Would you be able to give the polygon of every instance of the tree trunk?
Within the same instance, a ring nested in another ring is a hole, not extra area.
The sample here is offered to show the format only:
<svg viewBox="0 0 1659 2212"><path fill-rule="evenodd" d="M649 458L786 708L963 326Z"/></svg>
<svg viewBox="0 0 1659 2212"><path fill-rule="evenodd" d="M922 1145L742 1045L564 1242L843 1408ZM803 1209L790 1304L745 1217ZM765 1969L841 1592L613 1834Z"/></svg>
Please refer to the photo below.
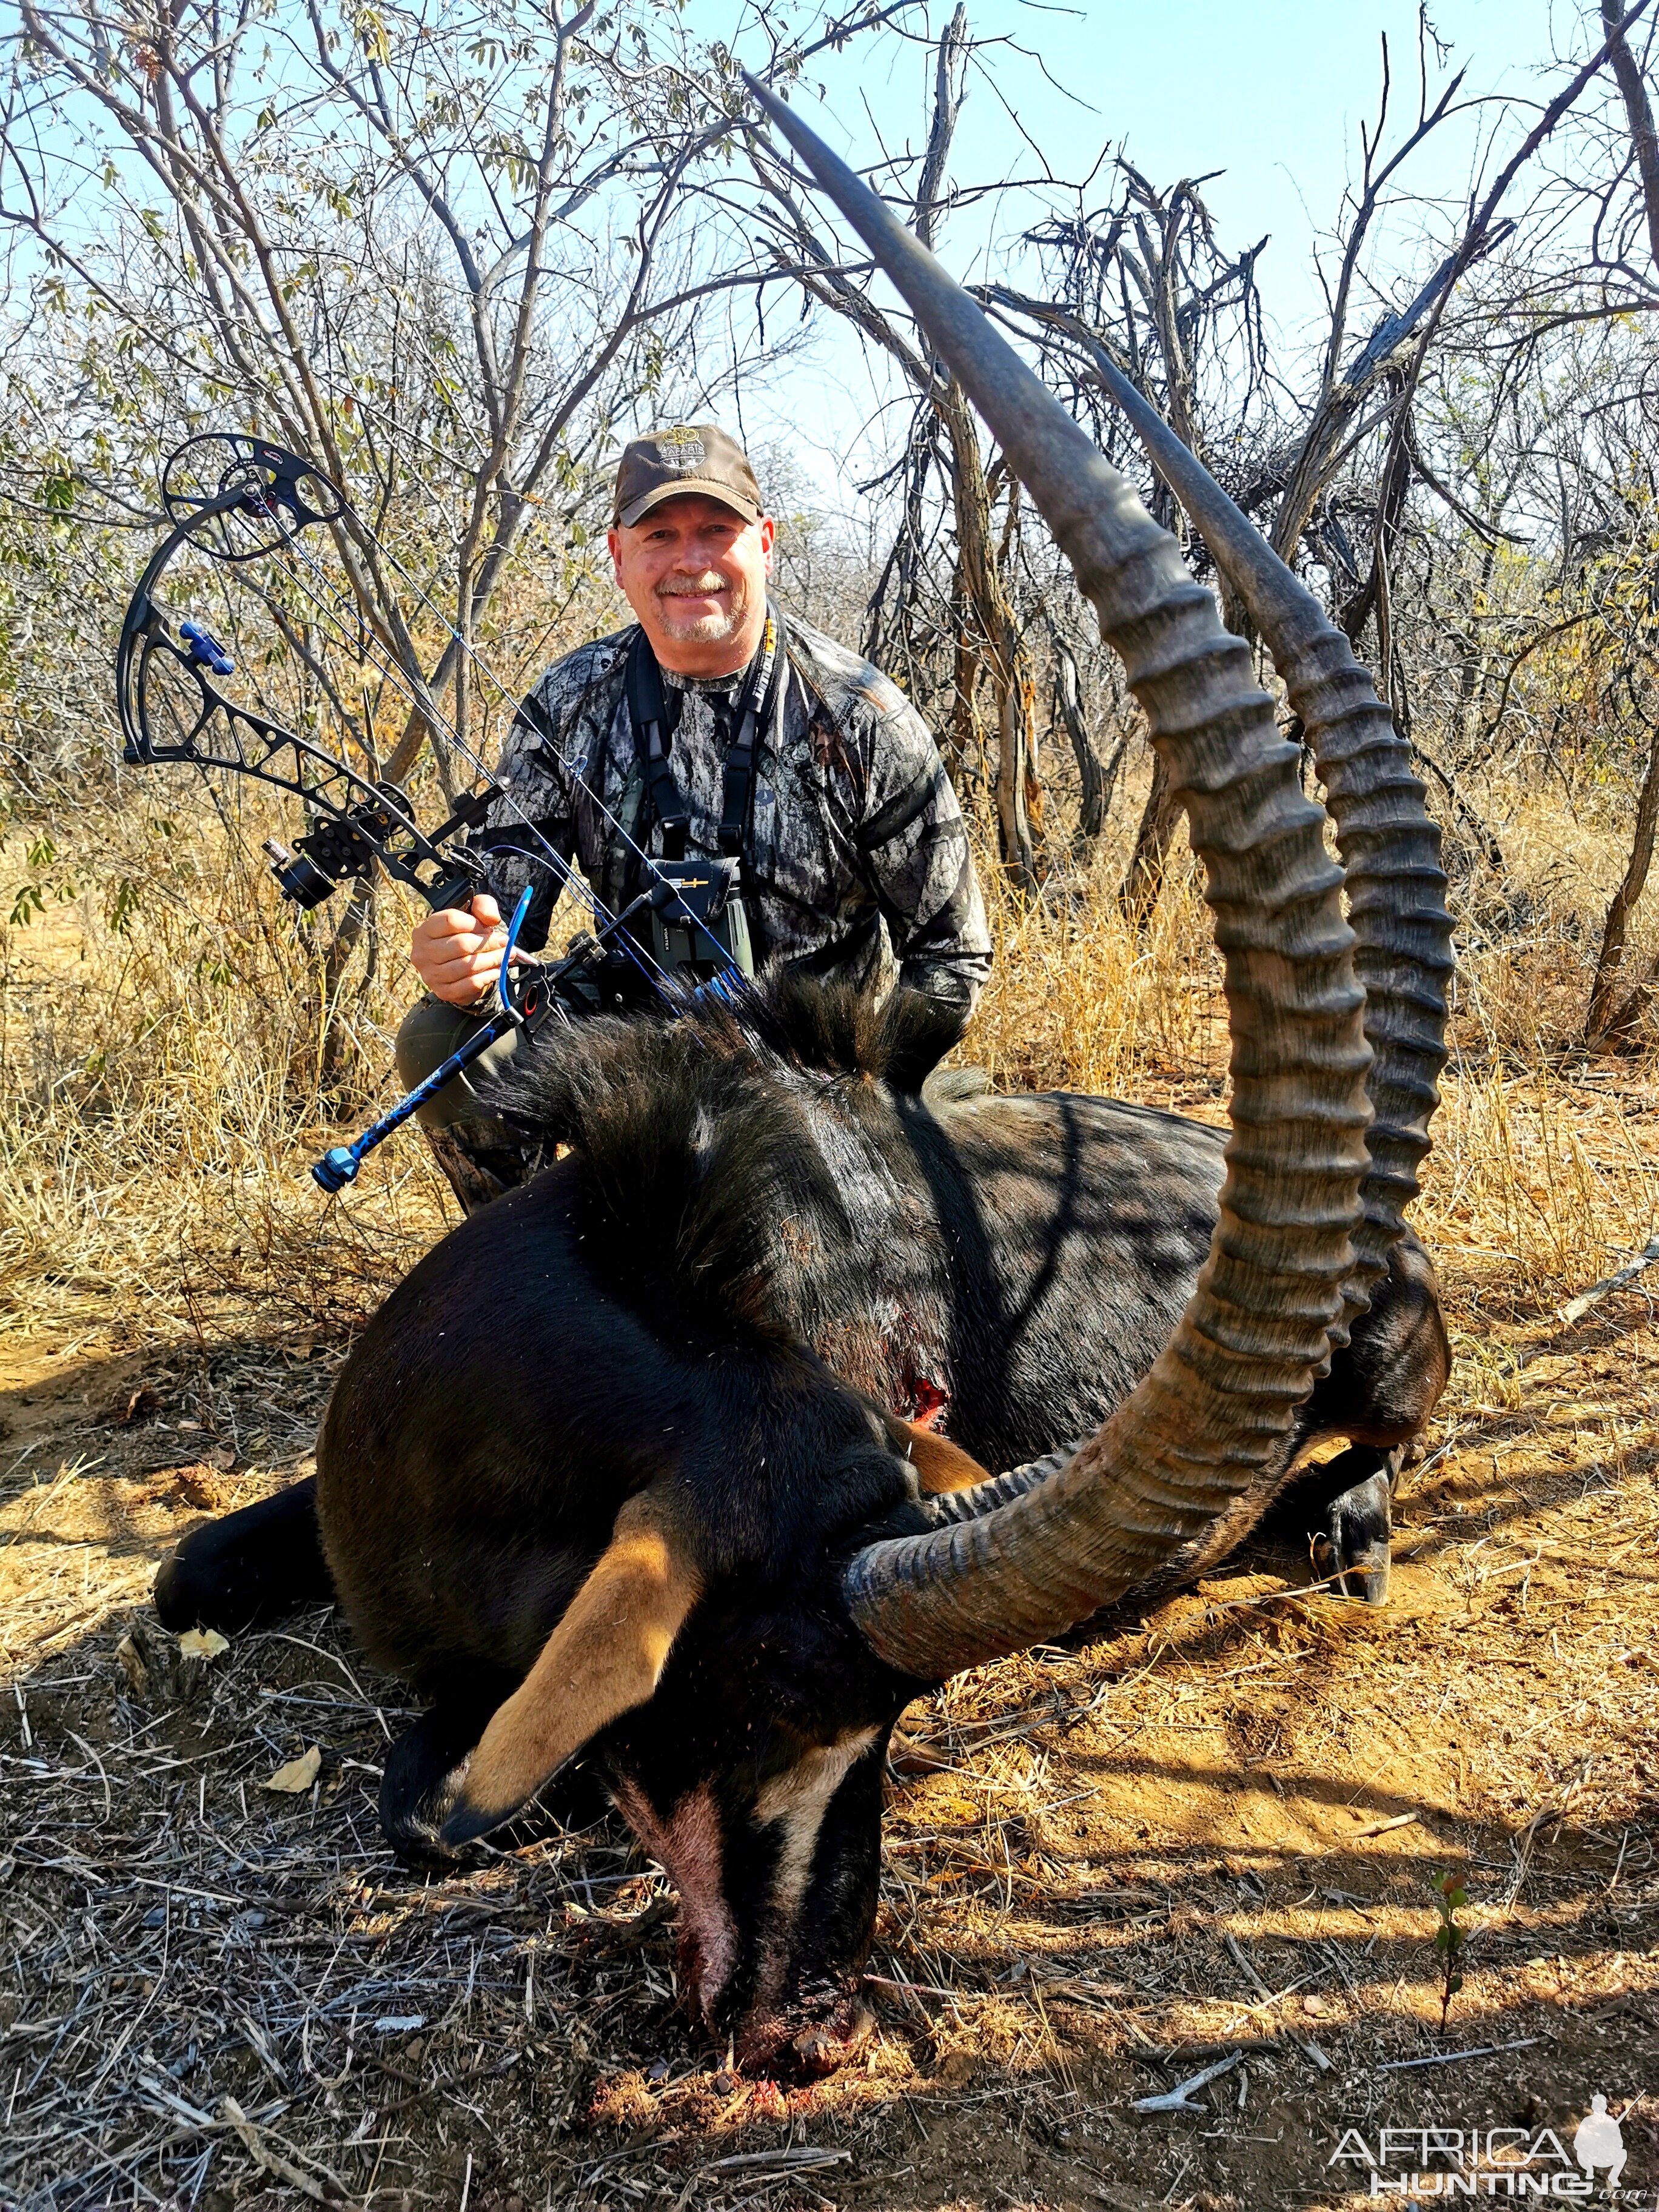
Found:
<svg viewBox="0 0 1659 2212"><path fill-rule="evenodd" d="M1620 1002L1618 998L1623 975L1630 918L1644 890L1651 864L1659 817L1659 731L1656 731L1639 797L1630 860L1607 910L1585 1023L1585 1042L1595 1049L1619 1048L1628 1038L1653 989L1651 975L1630 990Z"/></svg>
<svg viewBox="0 0 1659 2212"><path fill-rule="evenodd" d="M968 760L976 736L976 695L983 653L982 642L977 634L976 615L959 554L952 595L954 622L953 696L951 746L957 765Z"/></svg>
<svg viewBox="0 0 1659 2212"><path fill-rule="evenodd" d="M1152 752L1152 779L1130 862L1118 894L1119 908L1139 928L1144 927L1154 910L1163 886L1169 849L1183 814L1174 795L1162 756Z"/></svg>
<svg viewBox="0 0 1659 2212"><path fill-rule="evenodd" d="M1029 836L1039 876L1045 872L1042 862L1045 837L1046 796L1042 781L1041 738L1036 709L1036 682L1022 632L1018 629L1010 605L1007 617L1012 637L1014 678L1009 695L1023 734L1023 787ZM1018 477L1008 477L1006 511L996 572L1000 579L1012 575L1019 531L1021 485Z"/></svg>
<svg viewBox="0 0 1659 2212"><path fill-rule="evenodd" d="M1642 71L1626 39L1620 37L1609 55L1627 115L1634 157L1642 186L1650 252L1656 268L1659 270L1659 137ZM1610 40L1621 29L1627 12L1618 0L1601 0L1601 12L1606 34Z"/></svg>
<svg viewBox="0 0 1659 2212"><path fill-rule="evenodd" d="M1040 824L1042 796L1036 776L1034 721L1035 690L1024 645L1003 586L1000 563L993 549L989 495L973 416L953 379L938 401L951 447L951 477L959 571L964 597L975 619L993 683L998 738L994 795L1000 859L1019 888L1035 892L1040 882L1039 846L1032 814ZM961 649L969 627L964 622L958 633L957 722L960 729L966 674Z"/></svg>
<svg viewBox="0 0 1659 2212"><path fill-rule="evenodd" d="M367 963L365 972L350 997L360 1005L366 996L377 969L379 951L374 879L371 878L354 882L349 902L323 960L321 983L322 1034L319 1065L319 1087L325 1098L340 1103L352 1095L361 1055L345 1013L347 995L343 979L353 952L367 935Z"/></svg>
<svg viewBox="0 0 1659 2212"><path fill-rule="evenodd" d="M1042 792L1036 769L1033 729L1034 688L1019 654L1020 665L1011 672L1000 659L993 672L1000 738L995 792L1000 851L1022 890L1036 890L1040 879L1036 859L1042 826Z"/></svg>
<svg viewBox="0 0 1659 2212"><path fill-rule="evenodd" d="M1601 1048L1616 1048L1627 1041L1652 993L1659 963L1617 1004L1632 914L1646 885L1659 819L1659 726L1651 730L1650 756L1639 796L1630 860L1607 911L1585 1024L1586 1042ZM1656 269L1659 269L1659 137L1642 73L1626 40L1619 38L1610 56L1626 112L1633 155L1642 185L1650 246ZM1601 0L1601 14L1607 38L1613 39L1626 19L1620 0Z"/></svg>
<svg viewBox="0 0 1659 2212"><path fill-rule="evenodd" d="M1082 707L1079 677L1075 657L1066 641L1054 630L1052 634L1056 667L1056 698L1079 769L1081 790L1079 818L1073 845L1074 858L1086 860L1103 829L1111 793L1127 739L1120 735L1109 765L1103 762L1092 739Z"/></svg>

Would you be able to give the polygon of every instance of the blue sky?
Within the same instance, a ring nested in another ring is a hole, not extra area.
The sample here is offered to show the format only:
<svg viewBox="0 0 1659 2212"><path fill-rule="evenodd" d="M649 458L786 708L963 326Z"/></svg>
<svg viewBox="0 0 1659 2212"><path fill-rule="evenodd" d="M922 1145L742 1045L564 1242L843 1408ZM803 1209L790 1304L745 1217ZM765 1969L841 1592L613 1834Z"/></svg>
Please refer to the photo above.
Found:
<svg viewBox="0 0 1659 2212"><path fill-rule="evenodd" d="M1389 137L1414 120L1418 92L1417 7L1402 0L1085 0L1076 7L1021 5L1018 0L969 0L974 34L1008 39L973 76L957 133L956 173L980 179L1030 174L1034 162L1022 125L1061 174L1083 172L1103 141L1126 141L1128 156L1159 185L1218 168L1225 173L1206 189L1224 244L1235 247L1271 235L1259 275L1270 314L1290 339L1319 306L1313 253L1360 161L1359 126L1374 116L1381 81L1381 34L1390 41L1394 88ZM919 134L931 88L931 58L918 46L888 43L880 53L865 45L814 65L795 98L808 119L860 165ZM1542 70L1559 52L1587 53L1586 10L1551 0L1432 0L1430 19L1457 64L1469 65L1464 93L1535 99ZM769 392L745 393L743 413L750 436L788 436L826 490L859 466L850 450L882 387L846 342L823 343L812 368L795 367ZM1415 155L1401 185L1437 203L1466 197L1486 136L1501 121L1496 103L1447 127ZM1030 203L960 216L946 234L941 256L957 275L970 273L997 228L1015 227ZM1402 204L1380 241L1380 270L1429 259L1417 241L1423 210ZM708 21L702 0L693 0L692 21ZM1017 47L1041 50L1046 70Z"/></svg>
<svg viewBox="0 0 1659 2212"><path fill-rule="evenodd" d="M1321 307L1313 258L1359 164L1359 125L1375 114L1381 78L1380 35L1389 38L1395 82L1388 140L1411 126L1418 98L1416 0L969 0L970 33L984 45L971 73L951 167L957 179L980 183L1031 176L1040 147L1057 174L1081 178L1107 143L1120 144L1157 185L1220 170L1205 189L1223 245L1233 250L1269 236L1258 276L1271 323L1291 350ZM1534 100L1556 56L1588 52L1595 0L1431 0L1431 17L1454 66L1468 64L1465 94L1492 101L1442 131L1414 156L1401 185L1434 206L1403 200L1379 229L1372 271L1392 304L1399 304L1428 271L1493 129L1510 144L1527 118L1501 102ZM895 383L832 319L822 317L815 349L750 382L723 410L755 445L787 441L826 504L857 506L849 488L887 458L884 438L866 434L873 412L893 398ZM933 54L924 22L937 34L954 0L932 0L908 19L918 36L856 37L842 54L818 57L794 95L806 118L861 167L920 142L932 101ZM1015 193L955 214L939 249L955 274L977 276L1040 210L1032 195ZM693 34L724 38L745 62L764 60L747 0L685 0ZM769 302L779 336L793 328L793 310L775 290ZM1378 311L1361 291L1355 318L1363 329ZM1097 205L1111 189L1103 173Z"/></svg>

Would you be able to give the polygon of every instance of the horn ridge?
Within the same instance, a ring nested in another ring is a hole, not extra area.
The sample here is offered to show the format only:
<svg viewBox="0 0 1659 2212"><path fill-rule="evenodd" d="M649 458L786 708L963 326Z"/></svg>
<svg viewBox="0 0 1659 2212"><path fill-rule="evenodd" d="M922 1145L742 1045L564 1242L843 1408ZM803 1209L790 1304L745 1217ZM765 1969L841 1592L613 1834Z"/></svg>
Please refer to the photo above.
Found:
<svg viewBox="0 0 1659 2212"><path fill-rule="evenodd" d="M1181 501L1267 643L1325 784L1347 879L1349 918L1356 933L1355 967L1367 994L1366 1033L1376 1057L1368 1085L1374 1112L1352 1273L1334 1346L1346 1341L1349 1322L1367 1304L1419 1187L1417 1170L1427 1152L1445 1050L1448 981L1455 966L1439 830L1427 813L1425 787L1412 769L1410 749L1347 640L1260 532L1101 349L1093 349L1098 380L1135 428L1159 474Z"/></svg>

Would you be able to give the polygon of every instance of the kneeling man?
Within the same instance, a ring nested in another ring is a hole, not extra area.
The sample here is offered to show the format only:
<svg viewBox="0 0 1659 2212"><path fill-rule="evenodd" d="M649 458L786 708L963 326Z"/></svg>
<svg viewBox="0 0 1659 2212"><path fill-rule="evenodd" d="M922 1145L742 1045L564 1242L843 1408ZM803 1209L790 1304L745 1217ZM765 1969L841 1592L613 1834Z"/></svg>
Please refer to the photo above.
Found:
<svg viewBox="0 0 1659 2212"><path fill-rule="evenodd" d="M456 1048L490 1012L505 936L502 914L529 884L535 894L519 942L532 951L545 945L560 886L546 845L575 865L613 915L646 887L641 852L658 860L736 859L755 971L781 967L869 988L896 981L966 1018L990 966L990 939L961 812L930 731L896 685L860 656L769 603L775 527L744 452L717 427L679 425L629 444L617 470L609 550L635 624L563 657L520 707L498 771L506 791L477 836L489 858L489 895L428 917L414 930L410 957L428 994L399 1029L398 1066L410 1088ZM469 1209L521 1178L534 1163L478 1098L467 1073L449 1084L420 1115L447 1175ZM519 1043L514 1034L473 1066L498 1067Z"/></svg>

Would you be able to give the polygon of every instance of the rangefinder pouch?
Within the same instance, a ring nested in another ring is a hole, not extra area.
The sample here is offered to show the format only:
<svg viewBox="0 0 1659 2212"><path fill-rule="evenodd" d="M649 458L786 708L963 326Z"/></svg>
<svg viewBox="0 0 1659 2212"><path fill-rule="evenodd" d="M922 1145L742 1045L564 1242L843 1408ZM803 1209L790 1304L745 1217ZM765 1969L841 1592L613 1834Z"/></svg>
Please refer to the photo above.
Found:
<svg viewBox="0 0 1659 2212"><path fill-rule="evenodd" d="M659 966L671 975L699 983L711 981L728 964L750 978L755 971L747 917L741 893L740 861L735 857L656 862L654 871L659 880L651 895L651 951Z"/></svg>

